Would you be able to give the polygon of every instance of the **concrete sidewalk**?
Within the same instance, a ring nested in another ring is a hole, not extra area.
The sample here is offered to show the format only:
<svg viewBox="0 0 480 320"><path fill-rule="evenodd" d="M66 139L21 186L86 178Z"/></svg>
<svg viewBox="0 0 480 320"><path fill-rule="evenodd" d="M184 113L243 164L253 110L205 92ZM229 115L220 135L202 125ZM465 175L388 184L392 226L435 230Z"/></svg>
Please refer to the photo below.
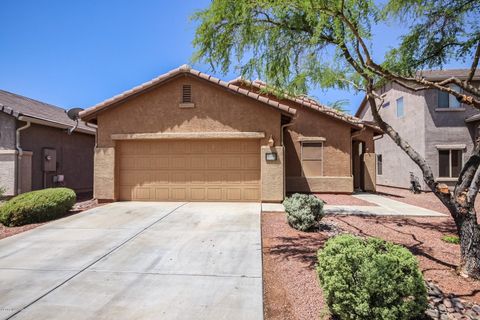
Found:
<svg viewBox="0 0 480 320"><path fill-rule="evenodd" d="M396 201L376 194L363 193L361 194L354 194L353 197L375 204L376 206L343 205L332 205L326 204L324 207L326 214L360 215L389 216L400 216L423 217L445 217L445 215L438 212ZM269 212L284 212L284 208L282 204L271 204L267 203L262 205L262 211Z"/></svg>
<svg viewBox="0 0 480 320"><path fill-rule="evenodd" d="M70 320L91 319L263 319L262 275L260 224L260 203L154 203L122 202L99 207L83 213L62 219L12 237L0 240L0 319L66 319Z"/></svg>

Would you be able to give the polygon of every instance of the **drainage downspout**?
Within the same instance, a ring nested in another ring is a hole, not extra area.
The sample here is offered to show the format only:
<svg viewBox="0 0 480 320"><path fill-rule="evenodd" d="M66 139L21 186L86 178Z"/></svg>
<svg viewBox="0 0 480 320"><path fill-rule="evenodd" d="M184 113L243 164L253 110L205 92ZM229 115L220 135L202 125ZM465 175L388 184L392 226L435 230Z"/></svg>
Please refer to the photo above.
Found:
<svg viewBox="0 0 480 320"><path fill-rule="evenodd" d="M296 117L294 118L293 118L291 122L288 123L281 126L281 141L280 141L282 149L284 160L283 158L284 163L283 168L283 180L284 178L283 185L284 189L283 190L283 198L287 197L286 196L286 173L285 156L284 137L284 129L295 124Z"/></svg>
<svg viewBox="0 0 480 320"><path fill-rule="evenodd" d="M30 127L31 123L27 121L26 125L16 129L16 149L18 153L17 158L17 177L16 181L17 187L17 195L21 193L20 180L21 182L21 174L20 165L21 159L23 155L23 149L21 148L20 139L20 131L24 130Z"/></svg>

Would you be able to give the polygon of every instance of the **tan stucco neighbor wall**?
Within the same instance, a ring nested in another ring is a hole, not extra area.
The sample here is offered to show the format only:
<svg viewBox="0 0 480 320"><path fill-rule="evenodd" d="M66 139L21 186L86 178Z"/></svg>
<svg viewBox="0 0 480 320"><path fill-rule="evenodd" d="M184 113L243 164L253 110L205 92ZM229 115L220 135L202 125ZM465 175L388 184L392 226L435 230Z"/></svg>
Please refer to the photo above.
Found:
<svg viewBox="0 0 480 320"><path fill-rule="evenodd" d="M115 162L115 141L112 137L116 138L120 134L147 134L151 137L163 133L232 132L263 132L266 136L260 139L260 145L267 145L270 135L278 145L280 140L281 113L276 109L265 104L228 91L223 88L201 79L186 75L181 75L166 83L128 99L111 108L105 110L97 115L98 131L97 149L95 153L95 164L94 197L101 200L118 200L118 191L116 187ZM194 108L180 108L182 93L182 85L191 85ZM272 201L279 201L278 192L274 187L264 194Z"/></svg>
<svg viewBox="0 0 480 320"><path fill-rule="evenodd" d="M284 197L284 187L285 183L284 176L284 147L277 147L261 146L261 174L262 196L262 201L267 202L281 202ZM266 153L277 153L277 161L266 161Z"/></svg>

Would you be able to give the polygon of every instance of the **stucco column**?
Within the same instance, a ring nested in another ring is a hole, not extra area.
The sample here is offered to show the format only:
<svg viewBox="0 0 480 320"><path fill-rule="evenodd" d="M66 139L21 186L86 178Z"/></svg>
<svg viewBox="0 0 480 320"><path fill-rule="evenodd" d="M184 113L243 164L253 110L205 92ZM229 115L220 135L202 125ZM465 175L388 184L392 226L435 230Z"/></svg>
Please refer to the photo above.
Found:
<svg viewBox="0 0 480 320"><path fill-rule="evenodd" d="M17 150L0 150L0 172L2 173L0 176L0 188L5 188L5 195L12 196L16 194L16 181L15 183L16 177L16 166Z"/></svg>
<svg viewBox="0 0 480 320"><path fill-rule="evenodd" d="M364 187L365 191L376 191L376 154L374 153L364 153L363 155L364 171Z"/></svg>
<svg viewBox="0 0 480 320"><path fill-rule="evenodd" d="M285 182L284 177L284 147L278 147L261 146L261 189L262 197L261 195L262 202L279 202L283 201L284 195L284 186ZM266 153L277 153L277 160L271 161L266 161Z"/></svg>
<svg viewBox="0 0 480 320"><path fill-rule="evenodd" d="M98 147L95 149L94 160L94 198L100 201L115 201L115 147Z"/></svg>

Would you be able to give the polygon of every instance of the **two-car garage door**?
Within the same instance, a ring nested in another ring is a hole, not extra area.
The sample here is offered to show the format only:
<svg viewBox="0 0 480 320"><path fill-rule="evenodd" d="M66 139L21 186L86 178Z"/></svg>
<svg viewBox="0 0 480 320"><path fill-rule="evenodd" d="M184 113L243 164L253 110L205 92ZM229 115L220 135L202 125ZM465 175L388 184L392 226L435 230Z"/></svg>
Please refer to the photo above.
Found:
<svg viewBox="0 0 480 320"><path fill-rule="evenodd" d="M259 140L221 139L223 140L165 140L117 141L117 180L120 200L165 201L260 201L260 147Z"/></svg>

